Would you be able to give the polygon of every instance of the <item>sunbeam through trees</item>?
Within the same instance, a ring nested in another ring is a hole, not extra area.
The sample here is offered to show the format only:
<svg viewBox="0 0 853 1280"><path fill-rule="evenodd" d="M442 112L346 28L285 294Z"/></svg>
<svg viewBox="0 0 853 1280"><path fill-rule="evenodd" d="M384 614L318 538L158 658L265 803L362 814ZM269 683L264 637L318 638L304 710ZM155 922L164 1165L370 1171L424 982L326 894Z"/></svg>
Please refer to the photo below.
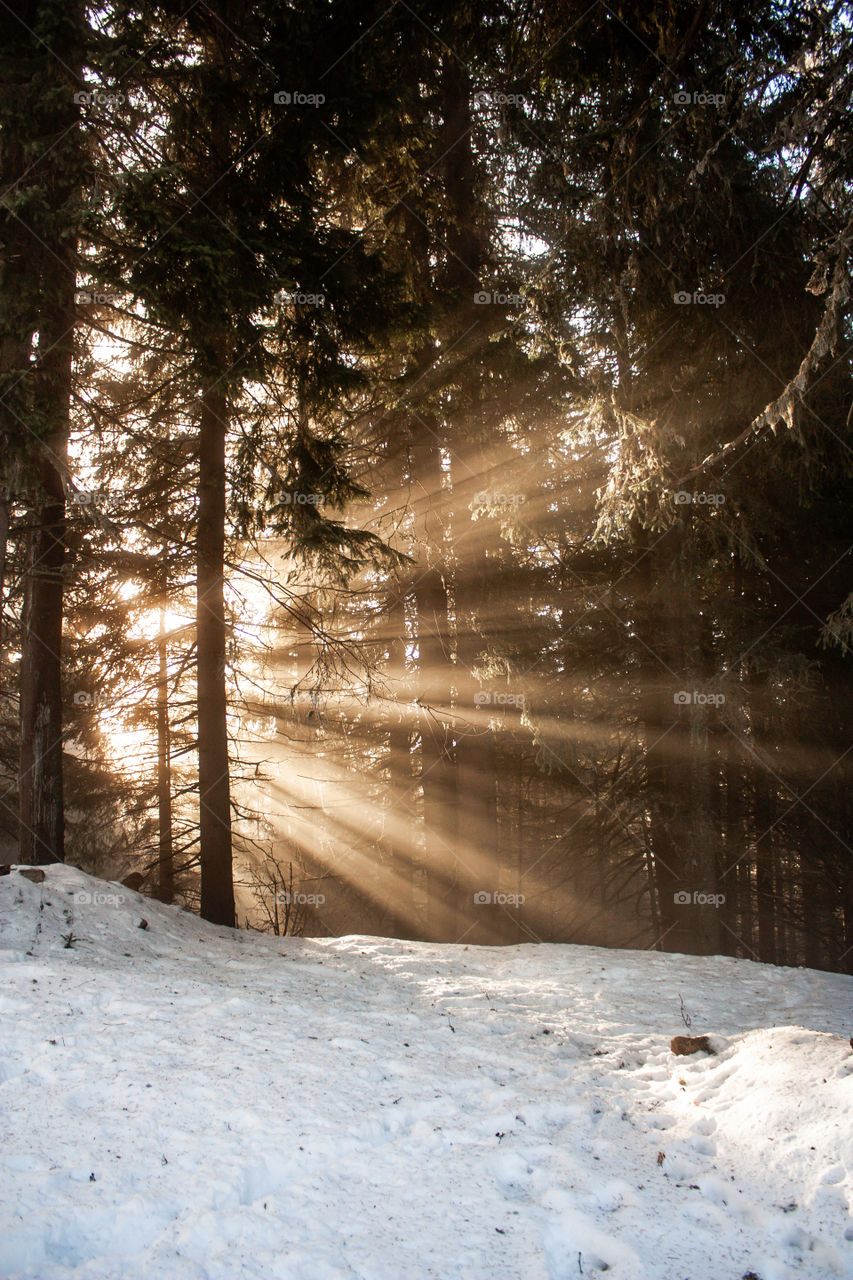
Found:
<svg viewBox="0 0 853 1280"><path fill-rule="evenodd" d="M0 433L0 825L5 863L64 863L186 906L216 924L315 936L359 933L463 945L566 942L732 956L853 973L853 711L851 254L853 249L850 8L834 0L624 4L239 2L24 0L0 16Z"/></svg>

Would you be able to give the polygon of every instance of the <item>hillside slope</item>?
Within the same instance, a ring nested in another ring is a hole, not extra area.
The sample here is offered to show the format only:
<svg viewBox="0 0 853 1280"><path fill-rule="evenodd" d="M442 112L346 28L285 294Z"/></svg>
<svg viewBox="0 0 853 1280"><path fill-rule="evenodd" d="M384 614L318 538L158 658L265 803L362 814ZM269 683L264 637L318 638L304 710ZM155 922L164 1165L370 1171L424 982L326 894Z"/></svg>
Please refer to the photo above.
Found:
<svg viewBox="0 0 853 1280"><path fill-rule="evenodd" d="M564 945L474 948L359 937L287 940L220 929L69 868L57 867L38 885L13 873L0 879L0 1012L3 1021L0 1276L47 1280L538 1280L742 1280L853 1276L853 978L739 961ZM716 1056L673 1057L669 1039L682 1031L681 998L696 1032L716 1035Z"/></svg>

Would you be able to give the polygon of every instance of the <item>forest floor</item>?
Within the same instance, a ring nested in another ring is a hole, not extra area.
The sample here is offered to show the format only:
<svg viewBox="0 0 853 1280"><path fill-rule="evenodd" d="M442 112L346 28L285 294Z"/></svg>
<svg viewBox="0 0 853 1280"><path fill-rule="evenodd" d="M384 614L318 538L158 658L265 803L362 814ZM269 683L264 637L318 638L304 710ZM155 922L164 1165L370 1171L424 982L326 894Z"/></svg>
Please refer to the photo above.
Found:
<svg viewBox="0 0 853 1280"><path fill-rule="evenodd" d="M853 978L734 960L556 945L491 948L424 944L367 937L284 939L223 929L62 866L35 885L14 872L0 879L0 1013L3 1018L0 1275L55 1280L550 1280L741 1280L853 1276ZM719 1053L674 1057L669 1039L683 1032L682 998L695 1034L710 1034Z"/></svg>

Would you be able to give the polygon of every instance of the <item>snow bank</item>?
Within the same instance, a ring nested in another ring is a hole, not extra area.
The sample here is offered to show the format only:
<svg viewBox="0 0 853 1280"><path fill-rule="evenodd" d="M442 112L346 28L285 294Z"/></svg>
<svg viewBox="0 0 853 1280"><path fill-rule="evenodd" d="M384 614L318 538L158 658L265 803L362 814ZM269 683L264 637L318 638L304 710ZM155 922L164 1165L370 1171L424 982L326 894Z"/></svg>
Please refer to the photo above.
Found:
<svg viewBox="0 0 853 1280"><path fill-rule="evenodd" d="M14 873L0 879L0 964L2 968L2 1276L46 1280L544 1280L739 1280L750 1272L762 1279L853 1277L853 1051L853 979L738 961L568 946L469 948L367 938L285 940L225 930L61 866L36 885ZM673 1057L668 1041L681 1031L680 996L692 1019L692 1033L723 1036L716 1056Z"/></svg>

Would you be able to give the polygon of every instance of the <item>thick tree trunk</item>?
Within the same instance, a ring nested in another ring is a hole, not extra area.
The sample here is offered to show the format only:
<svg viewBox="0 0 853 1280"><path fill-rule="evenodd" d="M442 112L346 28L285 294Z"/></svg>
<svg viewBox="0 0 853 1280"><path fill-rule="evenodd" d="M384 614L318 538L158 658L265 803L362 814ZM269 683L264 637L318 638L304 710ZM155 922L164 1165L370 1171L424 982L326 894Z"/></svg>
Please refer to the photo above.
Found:
<svg viewBox="0 0 853 1280"><path fill-rule="evenodd" d="M4 332L0 337L3 414L21 466L20 494L29 496L24 567L20 678L19 840L21 861L31 863L61 861L64 857L61 654L65 536L65 491L75 317L77 196L83 164L77 129L80 114L71 92L78 86L85 24L79 1L35 3L31 0L5 15L4 52L10 69L18 58L34 67L27 136L23 143L14 129L3 130L3 184L20 195L37 183L43 202L21 201L23 215L3 221ZM12 87L19 68L3 86L7 94L28 91ZM36 332L39 338L33 362L32 342Z"/></svg>
<svg viewBox="0 0 853 1280"><path fill-rule="evenodd" d="M65 508L62 498L54 494L32 510L28 521L20 674L19 855L21 862L34 864L64 860L64 819L63 814L61 653ZM61 491L61 481L53 468L45 466L42 481L56 479Z"/></svg>
<svg viewBox="0 0 853 1280"><path fill-rule="evenodd" d="M26 417L29 401L30 378L34 338L38 323L37 291L34 284L40 247L37 238L20 218L7 216L2 223L2 252L0 256L0 292L3 298L0 333L0 438L5 446L0 465L0 630L5 625L4 606L8 556L8 544L13 502L21 490L21 465L24 451L11 452L11 443L22 436L28 445ZM0 150L0 188L12 191L19 187L31 162L23 139L4 128ZM6 55L11 67L17 56L27 57L31 34L28 25L30 13L19 14L18 35L23 37L24 49L15 43L11 31L6 33ZM9 83L0 79L0 93L10 100L14 91Z"/></svg>
<svg viewBox="0 0 853 1280"><path fill-rule="evenodd" d="M197 659L201 885L201 916L214 923L234 926L235 914L232 865L231 817L225 674L226 635L224 607L224 563L226 496L225 446L228 408L225 395L209 387L202 397L200 428L200 464L197 539Z"/></svg>
<svg viewBox="0 0 853 1280"><path fill-rule="evenodd" d="M75 272L70 247L62 247L64 261L56 255L45 256L46 294L56 300L40 331L35 398L43 432L41 442L36 446L32 505L28 516L21 645L20 696L19 834L21 862L29 863L64 861L64 824L62 764L62 688L61 655L66 522L64 476L67 466L73 345Z"/></svg>

